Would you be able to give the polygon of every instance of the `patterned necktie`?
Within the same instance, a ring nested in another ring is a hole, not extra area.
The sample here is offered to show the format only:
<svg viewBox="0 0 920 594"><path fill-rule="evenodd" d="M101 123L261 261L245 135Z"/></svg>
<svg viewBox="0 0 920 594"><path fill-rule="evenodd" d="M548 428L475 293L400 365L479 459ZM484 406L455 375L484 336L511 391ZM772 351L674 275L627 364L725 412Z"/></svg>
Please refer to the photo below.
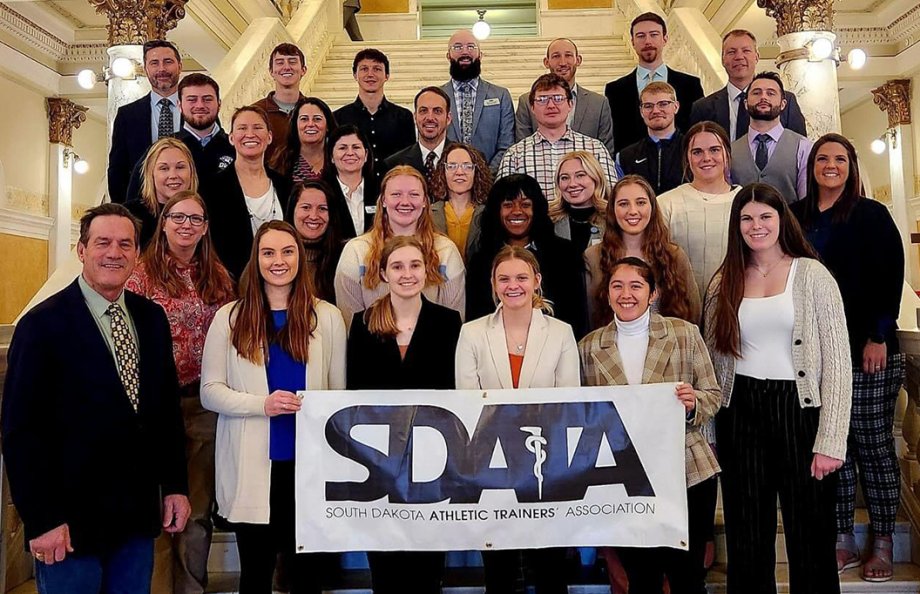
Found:
<svg viewBox="0 0 920 594"><path fill-rule="evenodd" d="M168 137L174 135L174 123L171 103L169 99L163 98L158 103L160 110L158 122L158 138Z"/></svg>
<svg viewBox="0 0 920 594"><path fill-rule="evenodd" d="M768 161L768 144L771 139L771 137L767 134L760 133L755 138L757 145L755 159L755 163L759 170L762 171L766 168Z"/></svg>
<svg viewBox="0 0 920 594"><path fill-rule="evenodd" d="M434 174L435 168L435 164L437 156L434 151L430 151L426 157L424 165L425 169L425 175L429 188L432 181Z"/></svg>
<svg viewBox="0 0 920 594"><path fill-rule="evenodd" d="M736 140L746 134L749 128L749 116L746 104L746 93L744 91L737 96L738 105L735 132L735 137L731 140Z"/></svg>
<svg viewBox="0 0 920 594"><path fill-rule="evenodd" d="M138 409L139 385L139 358L137 346L129 328L125 313L118 303L112 303L107 309L107 314L110 316L114 355L117 363L121 381L131 404L136 413Z"/></svg>
<svg viewBox="0 0 920 594"><path fill-rule="evenodd" d="M460 107L460 123L462 142L470 145L473 131L473 113L474 109L473 94L473 86L471 82L464 82L460 84L460 92L462 99Z"/></svg>

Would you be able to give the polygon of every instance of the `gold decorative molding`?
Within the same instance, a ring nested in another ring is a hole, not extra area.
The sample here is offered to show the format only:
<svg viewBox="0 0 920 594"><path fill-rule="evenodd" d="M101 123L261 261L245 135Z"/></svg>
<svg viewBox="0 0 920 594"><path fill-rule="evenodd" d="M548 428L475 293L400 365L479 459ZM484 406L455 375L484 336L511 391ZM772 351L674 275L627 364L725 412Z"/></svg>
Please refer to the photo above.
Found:
<svg viewBox="0 0 920 594"><path fill-rule="evenodd" d="M74 103L67 98L47 98L49 125L49 142L71 146L73 130L79 127L86 119L88 108Z"/></svg>
<svg viewBox="0 0 920 594"><path fill-rule="evenodd" d="M888 115L888 127L892 128L902 125L907 125L911 123L911 112L910 108L911 94L911 79L897 79L888 81L880 87L872 90L874 103Z"/></svg>
<svg viewBox="0 0 920 594"><path fill-rule="evenodd" d="M834 0L757 0L757 5L765 10L767 16L775 19L777 23L777 37L781 37L787 34L806 31L833 31L833 6Z"/></svg>
<svg viewBox="0 0 920 594"><path fill-rule="evenodd" d="M109 45L139 45L153 39L165 39L166 32L174 28L185 15L185 6L188 0L88 0L98 13L104 14L108 19Z"/></svg>

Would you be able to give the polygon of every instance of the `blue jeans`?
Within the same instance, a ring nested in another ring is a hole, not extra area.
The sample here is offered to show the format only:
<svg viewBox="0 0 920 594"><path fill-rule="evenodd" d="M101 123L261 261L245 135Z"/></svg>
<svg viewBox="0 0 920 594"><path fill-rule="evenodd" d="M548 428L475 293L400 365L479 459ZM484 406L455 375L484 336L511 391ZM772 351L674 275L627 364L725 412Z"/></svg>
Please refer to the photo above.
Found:
<svg viewBox="0 0 920 594"><path fill-rule="evenodd" d="M36 561L36 581L39 594L149 594L153 569L153 558L154 540L149 538L134 538L104 554L96 555L68 555L63 561L49 565Z"/></svg>

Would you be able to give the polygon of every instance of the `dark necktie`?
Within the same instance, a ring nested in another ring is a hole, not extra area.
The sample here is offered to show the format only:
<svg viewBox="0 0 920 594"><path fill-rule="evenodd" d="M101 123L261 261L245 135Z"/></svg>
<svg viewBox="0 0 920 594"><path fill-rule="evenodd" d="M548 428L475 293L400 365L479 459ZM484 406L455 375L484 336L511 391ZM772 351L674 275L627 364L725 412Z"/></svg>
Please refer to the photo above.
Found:
<svg viewBox="0 0 920 594"><path fill-rule="evenodd" d="M757 144L755 159L755 163L758 169L762 171L767 167L769 155L768 152L768 145L771 139L770 135L761 133L754 138Z"/></svg>
<svg viewBox="0 0 920 594"><path fill-rule="evenodd" d="M158 138L168 137L174 135L174 123L171 103L169 99L163 98L158 103L160 110L158 122Z"/></svg>
<svg viewBox="0 0 920 594"><path fill-rule="evenodd" d="M474 109L473 90L473 86L472 82L467 81L460 84L460 89L462 100L460 104L460 126L463 143L470 144L473 133L473 115Z"/></svg>
<svg viewBox="0 0 920 594"><path fill-rule="evenodd" d="M129 328L125 313L118 303L111 303L107 309L107 313L110 317L114 355L118 366L119 375L129 400L136 413L138 409L139 387L139 356L137 346Z"/></svg>
<svg viewBox="0 0 920 594"><path fill-rule="evenodd" d="M746 134L749 128L749 114L747 110L746 99L746 92L744 91L738 95L738 109L737 113L735 135L732 140L736 140Z"/></svg>
<svg viewBox="0 0 920 594"><path fill-rule="evenodd" d="M426 157L424 165L425 169L425 176L428 183L430 187L430 185L434 175L435 168L435 164L437 156L434 151L430 151Z"/></svg>

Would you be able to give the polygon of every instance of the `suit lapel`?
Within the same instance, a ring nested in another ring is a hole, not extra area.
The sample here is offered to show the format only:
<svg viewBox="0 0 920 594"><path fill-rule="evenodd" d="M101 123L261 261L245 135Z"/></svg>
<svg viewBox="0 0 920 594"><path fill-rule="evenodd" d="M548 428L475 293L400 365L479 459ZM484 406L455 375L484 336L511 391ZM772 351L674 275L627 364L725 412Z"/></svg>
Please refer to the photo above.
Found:
<svg viewBox="0 0 920 594"><path fill-rule="evenodd" d="M583 120L586 118L587 102L586 98L587 94L587 90L580 86L578 86L578 91L576 97L575 112L573 117L572 126L573 130L578 130L582 129Z"/></svg>
<svg viewBox="0 0 920 594"><path fill-rule="evenodd" d="M323 338L321 334L321 328L319 324L310 339L308 349L309 363L305 366L306 380L305 385L308 390L322 390L326 388L326 383L321 373L311 373L311 368L315 371L327 368L323 363ZM314 308L316 305L316 300L314 300ZM313 362L318 364L312 366Z"/></svg>
<svg viewBox="0 0 920 594"><path fill-rule="evenodd" d="M491 91L491 85L482 79L480 79L476 95L472 126L473 136L475 135L482 112L486 95Z"/></svg>
<svg viewBox="0 0 920 594"><path fill-rule="evenodd" d="M518 385L519 388L529 388L533 380L536 371L542 359L542 353L548 338L548 324L543 314L540 310L534 309L532 315L531 323L525 349L525 354Z"/></svg>
<svg viewBox="0 0 920 594"><path fill-rule="evenodd" d="M451 129L453 132L453 136L456 140L462 138L460 131L460 115L459 108L454 91L453 80L449 80L442 88L449 96L451 103L451 116L452 114Z"/></svg>
<svg viewBox="0 0 920 594"><path fill-rule="evenodd" d="M730 115L728 103L728 94L727 87L724 87L716 93L714 97L714 113L716 122L726 122L730 125ZM730 132L727 126L726 128L726 132Z"/></svg>
<svg viewBox="0 0 920 594"><path fill-rule="evenodd" d="M487 338L493 362L502 389L513 389L513 384L504 329L502 322L501 311L491 316L487 330Z"/></svg>
<svg viewBox="0 0 920 594"><path fill-rule="evenodd" d="M649 326L649 341L642 383L657 383L663 380L672 353L677 343L676 338L670 335L667 331L666 325L662 317L656 314L652 314Z"/></svg>
<svg viewBox="0 0 920 594"><path fill-rule="evenodd" d="M616 345L617 334L615 324L610 324L603 329L599 340L601 348L594 351L591 355L597 371L603 377L595 377L596 383L602 386L604 382L610 385L627 385L628 381L625 375L621 358Z"/></svg>

